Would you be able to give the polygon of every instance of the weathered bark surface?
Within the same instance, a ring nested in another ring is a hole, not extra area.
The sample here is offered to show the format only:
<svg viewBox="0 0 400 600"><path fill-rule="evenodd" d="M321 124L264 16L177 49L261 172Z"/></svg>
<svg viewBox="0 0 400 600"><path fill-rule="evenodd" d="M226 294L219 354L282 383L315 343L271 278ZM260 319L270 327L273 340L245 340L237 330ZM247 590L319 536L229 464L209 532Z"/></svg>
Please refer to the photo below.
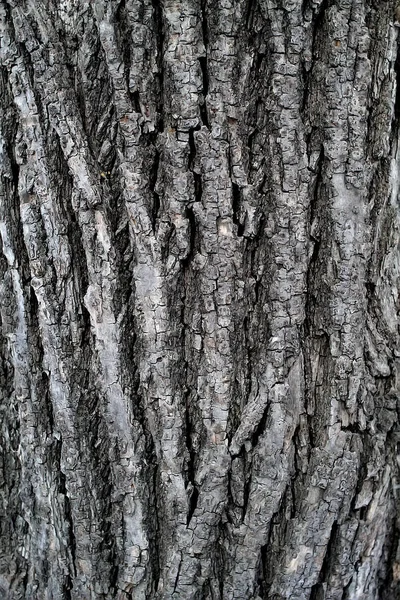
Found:
<svg viewBox="0 0 400 600"><path fill-rule="evenodd" d="M0 544L0 597L7 599L268 599L317 600L394 599L400 594L399 497L399 362L400 94L395 90L400 63L394 1L381 0L45 0L0 0L0 167L0 315L1 515Z"/></svg>

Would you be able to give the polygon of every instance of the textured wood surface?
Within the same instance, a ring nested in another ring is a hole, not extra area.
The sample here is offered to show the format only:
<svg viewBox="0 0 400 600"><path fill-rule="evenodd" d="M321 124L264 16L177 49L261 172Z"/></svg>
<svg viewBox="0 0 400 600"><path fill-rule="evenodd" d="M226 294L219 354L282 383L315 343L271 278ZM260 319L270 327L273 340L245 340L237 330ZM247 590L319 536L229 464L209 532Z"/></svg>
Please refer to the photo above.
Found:
<svg viewBox="0 0 400 600"><path fill-rule="evenodd" d="M400 177L399 134L400 110L397 2L378 0L0 0L0 597L9 600L212 600L393 600L400 595L399 492L399 371Z"/></svg>

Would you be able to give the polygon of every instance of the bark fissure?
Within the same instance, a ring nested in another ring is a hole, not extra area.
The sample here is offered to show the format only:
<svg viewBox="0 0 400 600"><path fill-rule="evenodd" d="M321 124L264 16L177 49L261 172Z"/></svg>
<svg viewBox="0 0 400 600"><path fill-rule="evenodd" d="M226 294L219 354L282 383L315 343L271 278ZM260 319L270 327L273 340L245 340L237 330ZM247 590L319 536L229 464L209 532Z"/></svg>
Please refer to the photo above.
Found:
<svg viewBox="0 0 400 600"><path fill-rule="evenodd" d="M209 121L207 111L207 96L209 89L209 80L210 80L208 63L209 41L209 32L207 12L208 9L207 4L207 0L200 0L201 4L201 21L202 39L204 46L204 56L199 56L199 61L202 77L202 88L203 98L200 102L200 117L202 122L205 127L209 128Z"/></svg>

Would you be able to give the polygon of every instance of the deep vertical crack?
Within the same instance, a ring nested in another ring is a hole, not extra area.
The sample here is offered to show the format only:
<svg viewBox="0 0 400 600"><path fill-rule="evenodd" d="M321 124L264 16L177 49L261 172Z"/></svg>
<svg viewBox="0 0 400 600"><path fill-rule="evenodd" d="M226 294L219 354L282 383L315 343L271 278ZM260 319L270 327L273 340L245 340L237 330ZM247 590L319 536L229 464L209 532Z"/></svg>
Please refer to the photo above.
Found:
<svg viewBox="0 0 400 600"><path fill-rule="evenodd" d="M208 55L209 35L207 13L207 0L201 0L201 18L203 42L205 51L205 56L199 56L199 62L202 75L202 86L203 98L200 104L200 115L203 125L209 128L209 124L206 101L209 89Z"/></svg>
<svg viewBox="0 0 400 600"><path fill-rule="evenodd" d="M157 72L155 75L158 81L158 92L159 96L158 115L158 131L161 132L164 130L164 63L163 59L164 55L164 41L165 35L163 17L163 6L161 0L152 0L153 14L155 38L156 38L157 64Z"/></svg>

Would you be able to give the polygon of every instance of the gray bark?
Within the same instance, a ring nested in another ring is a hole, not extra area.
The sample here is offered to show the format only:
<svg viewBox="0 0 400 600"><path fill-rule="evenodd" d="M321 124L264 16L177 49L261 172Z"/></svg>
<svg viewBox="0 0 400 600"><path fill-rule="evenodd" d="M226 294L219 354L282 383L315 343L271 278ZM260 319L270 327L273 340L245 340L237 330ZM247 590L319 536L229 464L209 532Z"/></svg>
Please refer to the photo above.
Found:
<svg viewBox="0 0 400 600"><path fill-rule="evenodd" d="M400 94L396 86L400 70L396 3L386 0L62 0L0 0L0 318L0 597L7 599L110 599L319 600L394 599L400 595L399 497L399 363Z"/></svg>

